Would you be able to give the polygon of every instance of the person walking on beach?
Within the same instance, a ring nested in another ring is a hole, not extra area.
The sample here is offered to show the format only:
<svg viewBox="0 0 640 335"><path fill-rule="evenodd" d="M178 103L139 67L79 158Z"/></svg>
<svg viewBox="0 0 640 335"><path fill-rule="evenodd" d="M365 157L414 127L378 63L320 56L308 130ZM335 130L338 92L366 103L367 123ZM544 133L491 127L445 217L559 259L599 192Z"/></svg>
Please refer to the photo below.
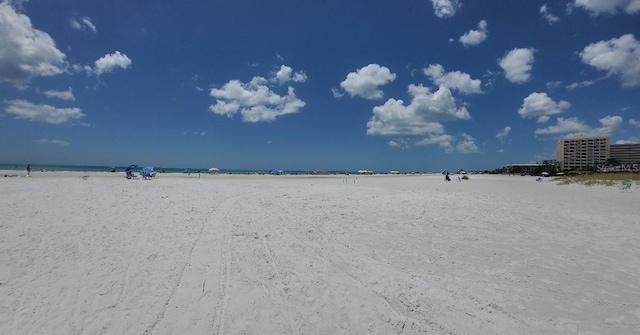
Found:
<svg viewBox="0 0 640 335"><path fill-rule="evenodd" d="M27 176L30 176L31 168L29 163L26 168L27 174Z"/></svg>

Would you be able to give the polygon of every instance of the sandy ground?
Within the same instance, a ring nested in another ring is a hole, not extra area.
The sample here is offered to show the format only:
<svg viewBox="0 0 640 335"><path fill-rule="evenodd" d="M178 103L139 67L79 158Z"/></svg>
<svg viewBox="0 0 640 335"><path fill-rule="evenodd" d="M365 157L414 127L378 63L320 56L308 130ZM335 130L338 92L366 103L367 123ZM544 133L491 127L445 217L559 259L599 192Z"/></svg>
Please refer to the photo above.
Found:
<svg viewBox="0 0 640 335"><path fill-rule="evenodd" d="M640 323L640 188L625 193L614 187L559 186L547 179L536 183L534 177L474 176L468 181L445 183L440 176L307 176L163 175L154 180L125 180L122 174L90 173L86 181L79 177L85 173L33 173L33 178L2 178L0 187L0 334L638 334Z"/></svg>

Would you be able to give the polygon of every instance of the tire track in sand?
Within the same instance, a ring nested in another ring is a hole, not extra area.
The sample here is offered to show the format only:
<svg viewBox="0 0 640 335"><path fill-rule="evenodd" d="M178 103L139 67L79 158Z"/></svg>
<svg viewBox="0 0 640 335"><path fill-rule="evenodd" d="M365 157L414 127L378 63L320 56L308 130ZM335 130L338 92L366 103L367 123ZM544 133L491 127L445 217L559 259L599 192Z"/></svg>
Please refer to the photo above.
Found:
<svg viewBox="0 0 640 335"><path fill-rule="evenodd" d="M332 257L325 255L319 250L300 237L289 228L283 225L282 222L287 220L274 219L278 226L295 240L314 254L320 259L332 265L334 269L344 274L350 280L358 286L371 293L393 314L398 322L389 321L398 331L398 333L402 333L408 327L421 332L428 333L437 329L451 335L453 331L442 324L436 322L432 319L421 321L411 316L395 307L391 300L381 292L371 288L365 283L358 276L347 269L349 263L342 255L345 253L337 253ZM367 257L363 258L359 251L339 240L323 232L323 234L326 238L337 243L338 246L343 247L359 254L361 258L369 260ZM388 265L372 257L370 260L385 266ZM286 212L283 207L276 204L281 214ZM334 258L343 261L339 262L335 261Z"/></svg>
<svg viewBox="0 0 640 335"><path fill-rule="evenodd" d="M188 255L184 263L178 273L177 278L175 282L172 286L171 290L168 296L165 300L162 306L160 312L156 316L151 324L147 328L143 334L150 334L159 323L164 319L166 311L183 279L185 271L187 267L190 263L193 255L194 250L196 246L202 238L206 223L206 222L202 220L200 229L189 250ZM193 216L189 220L193 221ZM192 208L193 211L196 208ZM203 217L207 217L206 215Z"/></svg>
<svg viewBox="0 0 640 335"><path fill-rule="evenodd" d="M209 328L211 329L213 334L221 334L224 332L227 315L227 311L229 295L228 292L230 284L231 262L231 250L229 222L230 222L230 214L235 204L241 197L234 197L226 198L217 208L222 211L222 252L220 265L219 268L220 279L218 288L220 297L215 307L215 311L213 319Z"/></svg>
<svg viewBox="0 0 640 335"><path fill-rule="evenodd" d="M215 307L215 312L209 328L213 334L224 334L226 325L227 313L229 302L229 291L231 283L230 279L231 275L232 258L230 225L233 220L231 217L239 201L267 192L267 190L225 198L216 209L221 212L222 222L222 252L219 270L220 279L219 282L219 294L220 298Z"/></svg>
<svg viewBox="0 0 640 335"><path fill-rule="evenodd" d="M289 296L285 289L287 285L283 278L281 274L280 266L276 258L275 258L267 240L267 235L261 234L258 226L254 220L250 220L253 227L258 234L258 236L263 246L264 251L273 270L273 272L277 279L282 285L279 289L279 291L287 308L287 313L289 324L291 334L297 334L296 328L294 323L291 304L289 300ZM279 221L278 224L282 227Z"/></svg>

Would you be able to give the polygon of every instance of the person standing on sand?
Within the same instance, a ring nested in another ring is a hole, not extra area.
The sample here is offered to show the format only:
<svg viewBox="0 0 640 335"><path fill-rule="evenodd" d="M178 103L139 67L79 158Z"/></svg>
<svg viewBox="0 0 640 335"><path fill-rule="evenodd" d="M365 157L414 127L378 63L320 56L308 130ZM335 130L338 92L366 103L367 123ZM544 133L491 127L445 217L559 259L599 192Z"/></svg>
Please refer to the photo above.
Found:
<svg viewBox="0 0 640 335"><path fill-rule="evenodd" d="M27 176L30 176L31 168L29 163L26 168L27 174Z"/></svg>

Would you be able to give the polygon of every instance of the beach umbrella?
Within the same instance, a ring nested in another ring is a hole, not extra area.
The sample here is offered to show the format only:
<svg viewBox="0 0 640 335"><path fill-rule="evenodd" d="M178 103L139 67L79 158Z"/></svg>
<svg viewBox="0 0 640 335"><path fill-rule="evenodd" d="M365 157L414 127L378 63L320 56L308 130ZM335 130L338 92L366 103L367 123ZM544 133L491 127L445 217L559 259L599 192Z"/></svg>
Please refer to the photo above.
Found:
<svg viewBox="0 0 640 335"><path fill-rule="evenodd" d="M212 167L207 170L210 172L218 172L219 170L219 169L215 167Z"/></svg>
<svg viewBox="0 0 640 335"><path fill-rule="evenodd" d="M125 172L128 172L138 167L140 165L134 164L130 165L125 169Z"/></svg>
<svg viewBox="0 0 640 335"><path fill-rule="evenodd" d="M273 175L279 175L283 173L283 171L282 170L274 169L270 171L270 174Z"/></svg>
<svg viewBox="0 0 640 335"><path fill-rule="evenodd" d="M545 177L549 176L549 173L547 172L543 172L542 171L541 176L545 176Z"/></svg>
<svg viewBox="0 0 640 335"><path fill-rule="evenodd" d="M440 173L443 175L449 175L450 174L449 171L445 170Z"/></svg>
<svg viewBox="0 0 640 335"><path fill-rule="evenodd" d="M184 174L187 174L189 171L186 167L183 171Z"/></svg>

